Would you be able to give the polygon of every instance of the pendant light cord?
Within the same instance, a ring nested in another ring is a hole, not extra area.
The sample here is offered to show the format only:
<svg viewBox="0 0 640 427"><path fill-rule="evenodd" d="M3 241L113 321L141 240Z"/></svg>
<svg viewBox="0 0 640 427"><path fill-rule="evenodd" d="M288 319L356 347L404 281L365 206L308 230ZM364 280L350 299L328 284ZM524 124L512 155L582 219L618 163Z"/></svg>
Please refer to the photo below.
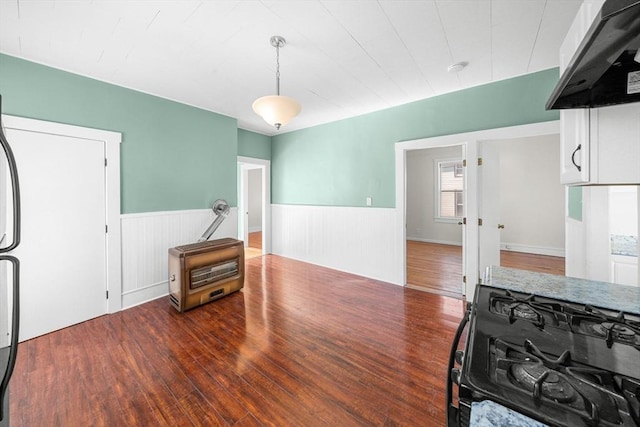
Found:
<svg viewBox="0 0 640 427"><path fill-rule="evenodd" d="M281 42L276 43L276 58L277 62L276 83L276 93L278 97L280 94L280 73L279 54L279 50Z"/></svg>

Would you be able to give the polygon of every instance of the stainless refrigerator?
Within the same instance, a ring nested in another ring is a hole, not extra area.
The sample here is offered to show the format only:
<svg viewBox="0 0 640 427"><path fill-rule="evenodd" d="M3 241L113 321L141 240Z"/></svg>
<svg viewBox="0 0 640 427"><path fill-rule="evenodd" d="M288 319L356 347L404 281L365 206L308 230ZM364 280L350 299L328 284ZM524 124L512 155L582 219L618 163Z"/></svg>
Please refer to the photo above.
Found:
<svg viewBox="0 0 640 427"><path fill-rule="evenodd" d="M19 328L19 261L11 252L20 244L20 196L17 169L14 157L10 146L5 136L2 124L2 97L0 94L0 144L2 148L0 152L0 380L0 397L2 404L0 408L0 427L9 426L9 385L17 357Z"/></svg>

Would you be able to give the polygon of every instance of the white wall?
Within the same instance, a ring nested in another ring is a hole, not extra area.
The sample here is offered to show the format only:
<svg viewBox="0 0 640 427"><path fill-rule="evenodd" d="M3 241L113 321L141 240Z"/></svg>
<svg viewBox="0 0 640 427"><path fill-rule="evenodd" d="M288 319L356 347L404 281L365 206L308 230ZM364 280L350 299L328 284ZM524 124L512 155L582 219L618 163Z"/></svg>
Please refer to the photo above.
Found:
<svg viewBox="0 0 640 427"><path fill-rule="evenodd" d="M249 232L261 231L262 227L262 169L252 169L248 171L249 182L248 187L249 194L248 201L248 222Z"/></svg>
<svg viewBox="0 0 640 427"><path fill-rule="evenodd" d="M407 239L445 244L462 245L462 228L456 223L435 222L435 197L435 169L434 162L438 160L458 158L462 158L462 146L451 146L453 147L432 148L408 151L406 163L406 188L407 196L406 201L407 233Z"/></svg>
<svg viewBox="0 0 640 427"><path fill-rule="evenodd" d="M565 237L564 204L564 187L559 182L560 160L560 139L558 134L496 141L490 143L497 147L500 158L500 223L506 226L501 232L501 248L509 250L558 256L564 256Z"/></svg>

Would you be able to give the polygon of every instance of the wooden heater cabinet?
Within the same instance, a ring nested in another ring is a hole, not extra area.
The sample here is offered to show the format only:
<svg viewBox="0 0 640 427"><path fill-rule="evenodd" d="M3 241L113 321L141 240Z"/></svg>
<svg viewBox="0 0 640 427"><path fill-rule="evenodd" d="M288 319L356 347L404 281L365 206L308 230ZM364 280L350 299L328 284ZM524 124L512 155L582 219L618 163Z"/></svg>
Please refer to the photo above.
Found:
<svg viewBox="0 0 640 427"><path fill-rule="evenodd" d="M227 238L179 246L169 249L169 284L170 302L178 311L182 312L220 298L243 288L244 284L244 247L243 242L235 239Z"/></svg>

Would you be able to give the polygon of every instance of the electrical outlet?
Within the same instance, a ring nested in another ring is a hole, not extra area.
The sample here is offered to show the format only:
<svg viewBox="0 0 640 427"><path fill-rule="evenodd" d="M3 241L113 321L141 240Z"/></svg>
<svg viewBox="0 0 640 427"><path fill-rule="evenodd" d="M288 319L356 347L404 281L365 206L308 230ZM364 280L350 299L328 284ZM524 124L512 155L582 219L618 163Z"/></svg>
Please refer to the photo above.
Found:
<svg viewBox="0 0 640 427"><path fill-rule="evenodd" d="M372 198L370 197L366 197L366 206L371 206L372 204Z"/></svg>

